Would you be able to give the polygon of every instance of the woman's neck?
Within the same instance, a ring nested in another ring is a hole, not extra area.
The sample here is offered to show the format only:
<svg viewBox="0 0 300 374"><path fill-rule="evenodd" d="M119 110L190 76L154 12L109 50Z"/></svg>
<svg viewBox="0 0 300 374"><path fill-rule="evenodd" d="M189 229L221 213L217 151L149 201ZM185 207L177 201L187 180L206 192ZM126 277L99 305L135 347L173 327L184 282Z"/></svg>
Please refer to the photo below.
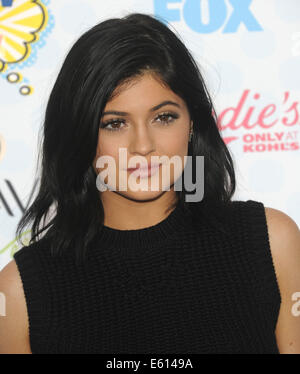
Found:
<svg viewBox="0 0 300 374"><path fill-rule="evenodd" d="M175 207L178 199L175 190L165 191L165 192L157 198L155 200L141 201L132 200L123 196L119 193L112 191L106 191L100 195L104 210L104 226L119 230L135 230L144 228L155 225L165 219Z"/></svg>

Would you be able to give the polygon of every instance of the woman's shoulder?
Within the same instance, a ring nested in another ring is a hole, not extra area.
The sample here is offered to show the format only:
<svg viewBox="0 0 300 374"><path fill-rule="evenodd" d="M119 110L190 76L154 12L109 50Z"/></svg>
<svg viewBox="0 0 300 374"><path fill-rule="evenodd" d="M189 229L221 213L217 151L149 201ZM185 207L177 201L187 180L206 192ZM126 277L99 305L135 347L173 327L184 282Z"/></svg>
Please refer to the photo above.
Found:
<svg viewBox="0 0 300 374"><path fill-rule="evenodd" d="M273 208L264 206L265 213L268 231L269 242L271 251L279 281L282 285L283 288L287 282L287 277L290 277L291 273L295 272L294 277L294 281L298 280L298 291L300 291L300 275L299 271L300 263L300 231L296 222L287 214L280 210ZM299 274L298 278L295 274Z"/></svg>
<svg viewBox="0 0 300 374"><path fill-rule="evenodd" d="M29 329L28 316L25 296L22 281L17 264L13 258L0 272L0 290L2 297L1 299L3 304L2 308L5 314L0 316L0 328L1 332L0 343L0 353L31 353L29 339Z"/></svg>
<svg viewBox="0 0 300 374"><path fill-rule="evenodd" d="M37 251L42 251L46 254L48 246L48 241L46 238L42 238L38 240L30 243L31 244L20 246L22 247L15 252L14 252L13 256L14 260L16 257L23 256L34 256L35 253L37 253Z"/></svg>
<svg viewBox="0 0 300 374"><path fill-rule="evenodd" d="M265 207L265 211L269 237L270 248L279 286L281 297L281 305L276 328L276 337L280 353L300 353L300 312L299 308L300 292L300 231L298 226L294 220L288 215L280 210L269 207Z"/></svg>
<svg viewBox="0 0 300 374"><path fill-rule="evenodd" d="M251 247L253 245L258 256L260 264L270 264L268 256L263 256L267 253L270 253L280 294L280 307L276 327L276 339L280 353L300 353L300 274L299 270L300 266L300 231L298 225L289 215L282 211L265 205L262 201L248 200L246 201L233 201L230 205L234 213L235 217L241 217L240 225L243 227L243 231L247 232L247 238L251 233ZM265 266L266 273L264 278L266 283L275 278L266 270L271 268ZM263 248L267 248L271 251L264 251Z"/></svg>

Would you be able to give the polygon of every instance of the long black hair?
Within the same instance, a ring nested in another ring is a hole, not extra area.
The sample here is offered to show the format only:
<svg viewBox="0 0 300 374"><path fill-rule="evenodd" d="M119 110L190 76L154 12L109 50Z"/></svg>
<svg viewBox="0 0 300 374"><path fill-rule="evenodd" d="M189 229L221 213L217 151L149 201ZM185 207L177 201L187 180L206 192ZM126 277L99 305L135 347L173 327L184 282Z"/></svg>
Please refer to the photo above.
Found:
<svg viewBox="0 0 300 374"><path fill-rule="evenodd" d="M21 236L22 230L30 221L32 234L30 243L36 242L42 233L49 241L53 255L69 250L76 251L78 259L89 246L93 244L98 232L100 224L104 222L104 211L99 192L96 186L96 174L92 165L96 152L100 118L106 104L117 86L148 71L155 73L173 92L181 97L187 105L193 125L193 134L188 153L194 159L197 155L204 156L204 196L200 202L186 203L184 185L182 191L177 191L178 203L196 215L200 214L213 218L220 212L218 204L230 202L236 187L234 167L230 153L220 134L214 107L198 65L179 36L157 17L140 13L131 13L122 18L112 18L99 23L81 35L67 54L52 90L47 104L43 126L43 136L40 186L36 197L19 222L16 232L17 236ZM45 219L54 205L56 214L45 225Z"/></svg>

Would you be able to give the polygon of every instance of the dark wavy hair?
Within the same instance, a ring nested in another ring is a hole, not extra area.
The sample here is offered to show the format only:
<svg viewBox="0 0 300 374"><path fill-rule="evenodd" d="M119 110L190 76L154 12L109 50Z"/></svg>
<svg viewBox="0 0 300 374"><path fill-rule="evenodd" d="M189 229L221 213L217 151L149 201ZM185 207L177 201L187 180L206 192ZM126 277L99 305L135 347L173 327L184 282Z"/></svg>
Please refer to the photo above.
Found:
<svg viewBox="0 0 300 374"><path fill-rule="evenodd" d="M193 180L195 180L195 156L204 156L205 169L204 174L204 196L200 202L187 203L185 197L187 193L183 187L182 191L177 191L179 204L196 216L202 215L213 220L218 216L220 203L230 202L236 187L234 167L230 153L220 134L215 110L203 78L197 64L179 36L168 27L163 19L142 13L131 13L122 18L112 18L99 23L81 35L68 52L53 87L47 104L43 126L42 158L40 184L37 195L20 220L16 230L17 236L21 236L22 231L28 223L32 222L30 244L36 242L41 234L50 239L51 251L53 255L72 250L76 252L77 258L83 258L83 254L90 246L94 245L100 225L104 223L104 211L99 192L96 186L96 174L92 165L96 152L100 119L106 103L111 97L117 86L149 71L158 75L163 83L184 100L187 105L193 125L193 137L187 152L193 159ZM51 206L55 206L55 214L45 225L45 218L49 214ZM222 216L216 226L222 222Z"/></svg>

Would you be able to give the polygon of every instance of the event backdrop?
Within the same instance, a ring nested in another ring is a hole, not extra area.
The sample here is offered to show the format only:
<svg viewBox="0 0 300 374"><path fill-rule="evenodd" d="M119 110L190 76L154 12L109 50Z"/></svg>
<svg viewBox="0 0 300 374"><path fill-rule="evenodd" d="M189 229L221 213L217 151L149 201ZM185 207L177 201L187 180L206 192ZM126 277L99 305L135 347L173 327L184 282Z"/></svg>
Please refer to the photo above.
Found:
<svg viewBox="0 0 300 374"><path fill-rule="evenodd" d="M131 12L141 12L162 17L173 31L179 34L196 59L205 77L217 110L221 133L234 158L237 175L237 190L233 200L253 199L263 202L267 206L279 209L291 216L300 227L300 178L299 173L300 151L299 147L300 49L300 0L115 0L111 2L94 0L0 0L0 269L11 260L13 253L19 248L15 240L15 231L18 221L35 194L39 176L35 174L39 136L47 100L62 63L72 45L81 34L97 23L112 17L121 17ZM25 235L25 240L29 240L30 234L30 230Z"/></svg>

